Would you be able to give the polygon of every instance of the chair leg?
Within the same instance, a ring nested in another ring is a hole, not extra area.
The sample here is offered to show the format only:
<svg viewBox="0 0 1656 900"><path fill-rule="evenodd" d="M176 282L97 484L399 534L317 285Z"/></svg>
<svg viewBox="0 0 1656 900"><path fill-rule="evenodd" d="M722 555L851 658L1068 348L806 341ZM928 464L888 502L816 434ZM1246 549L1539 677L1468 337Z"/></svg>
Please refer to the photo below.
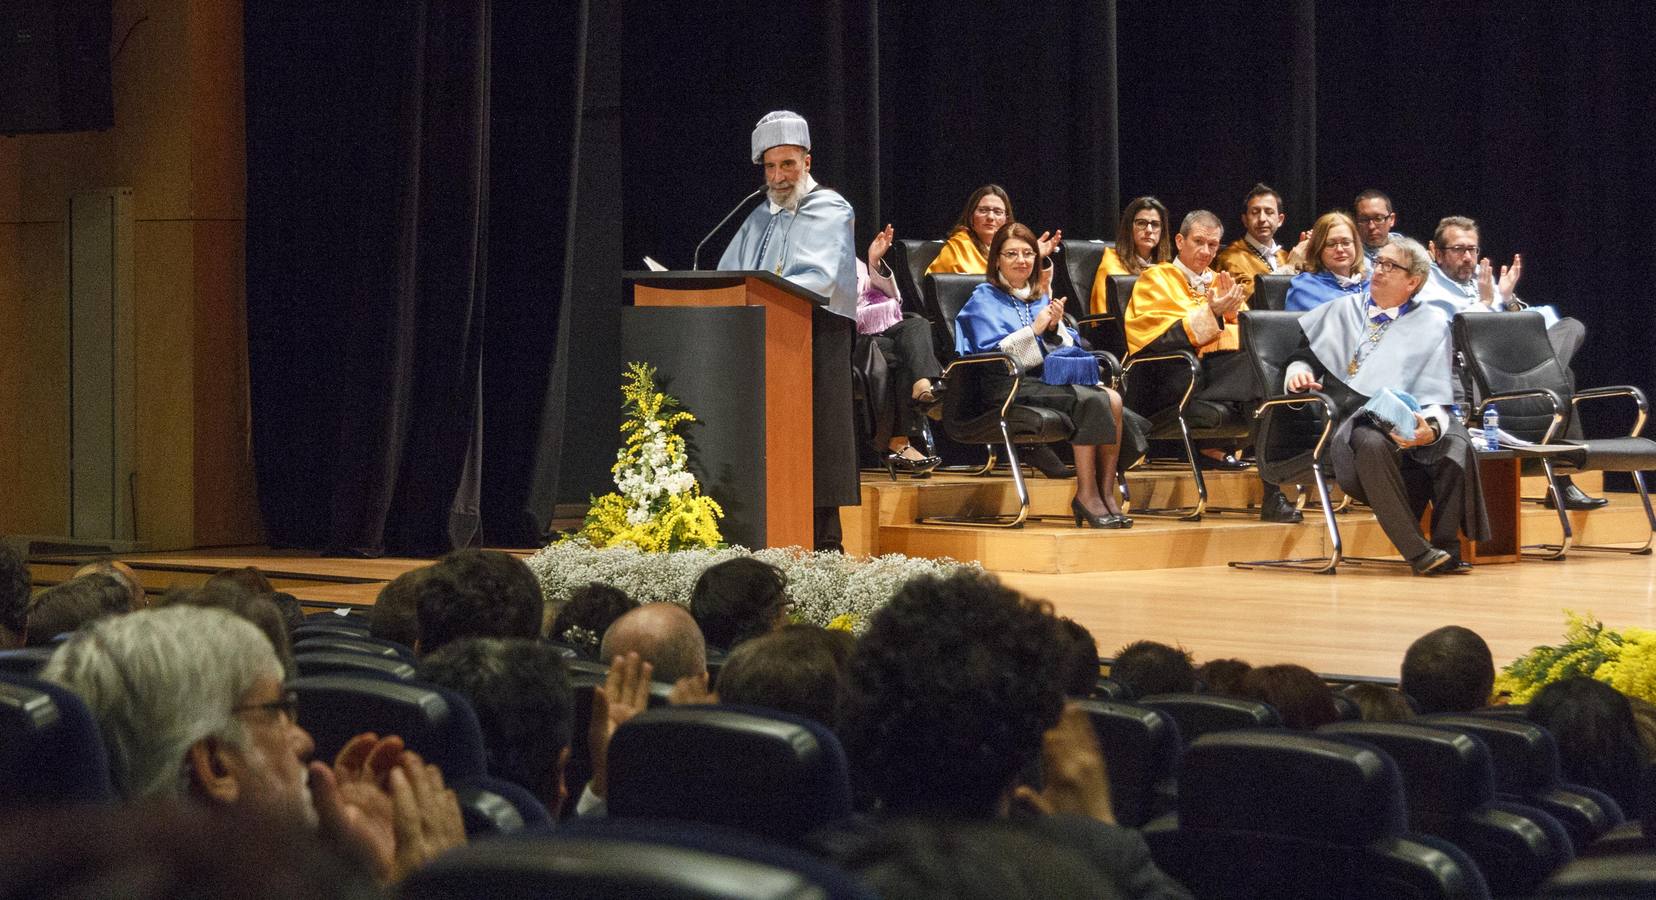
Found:
<svg viewBox="0 0 1656 900"><path fill-rule="evenodd" d="M1315 574L1335 574L1341 564L1357 564L1358 559L1344 557L1343 544L1325 476L1319 463L1313 463L1311 468L1316 488L1318 502L1326 528L1330 545L1330 555L1319 557L1293 558L1277 560L1231 561L1228 566L1239 569L1283 569L1309 572Z"/></svg>
<svg viewBox="0 0 1656 900"><path fill-rule="evenodd" d="M1190 436L1187 424L1181 415L1177 420L1186 457L1186 462L1192 475L1197 494L1196 503L1191 507L1150 508L1129 510L1133 516L1142 516L1148 518L1163 518L1188 521L1199 521L1207 507L1208 495L1204 477L1197 459L1197 452Z"/></svg>
<svg viewBox="0 0 1656 900"><path fill-rule="evenodd" d="M1548 468L1549 485L1560 519L1564 524L1564 546L1552 545L1537 545L1542 549L1549 551L1558 550L1556 555L1543 555L1539 558L1553 559L1562 556L1565 550L1628 554L1633 555L1648 555L1652 553L1652 542L1656 535L1656 518L1642 472L1630 472L1647 519L1647 533L1643 543L1636 547L1580 544L1571 543L1572 532L1568 524L1567 515L1563 507L1561 491L1557 488L1548 462L1543 460L1544 466Z"/></svg>
<svg viewBox="0 0 1656 900"><path fill-rule="evenodd" d="M1533 553L1521 553L1525 557L1537 559L1553 560L1562 559L1572 547L1573 539L1573 531L1563 499L1562 490L1558 484L1556 474L1550 459L1543 458L1541 462L1548 485L1548 491L1554 502L1555 509L1561 529L1561 538L1558 544L1533 544L1520 549L1532 549L1542 551Z"/></svg>
<svg viewBox="0 0 1656 900"><path fill-rule="evenodd" d="M965 516L947 516L921 517L916 521L920 524L978 527L1020 528L1029 517L1030 497L1007 423L1003 419L999 424L1005 450L1010 466L1016 495L1019 502L1019 510L1015 515ZM974 474L987 474L993 469L996 458L996 446L988 445L988 460L983 470Z"/></svg>

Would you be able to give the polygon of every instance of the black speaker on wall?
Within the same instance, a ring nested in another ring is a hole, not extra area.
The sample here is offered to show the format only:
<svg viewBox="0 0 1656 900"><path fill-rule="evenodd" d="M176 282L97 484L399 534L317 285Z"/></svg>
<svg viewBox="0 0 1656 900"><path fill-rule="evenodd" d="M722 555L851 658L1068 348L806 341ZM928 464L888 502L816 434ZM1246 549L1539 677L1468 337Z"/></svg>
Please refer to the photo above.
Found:
<svg viewBox="0 0 1656 900"><path fill-rule="evenodd" d="M106 130L114 125L111 74L112 0L0 0L0 134Z"/></svg>

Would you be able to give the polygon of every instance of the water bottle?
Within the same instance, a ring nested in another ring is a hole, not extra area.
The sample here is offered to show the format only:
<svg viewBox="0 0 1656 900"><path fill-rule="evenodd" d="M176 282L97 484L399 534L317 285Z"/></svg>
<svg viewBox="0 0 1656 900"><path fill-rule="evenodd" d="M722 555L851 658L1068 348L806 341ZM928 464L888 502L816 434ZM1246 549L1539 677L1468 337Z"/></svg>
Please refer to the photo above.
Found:
<svg viewBox="0 0 1656 900"><path fill-rule="evenodd" d="M1464 415L1462 406L1458 403L1451 404L1451 415L1454 421L1464 425L1466 422Z"/></svg>
<svg viewBox="0 0 1656 900"><path fill-rule="evenodd" d="M1491 452L1497 451L1501 448L1498 439L1499 419L1498 410L1494 405L1490 405L1484 412L1482 418L1482 425L1484 441L1484 450Z"/></svg>

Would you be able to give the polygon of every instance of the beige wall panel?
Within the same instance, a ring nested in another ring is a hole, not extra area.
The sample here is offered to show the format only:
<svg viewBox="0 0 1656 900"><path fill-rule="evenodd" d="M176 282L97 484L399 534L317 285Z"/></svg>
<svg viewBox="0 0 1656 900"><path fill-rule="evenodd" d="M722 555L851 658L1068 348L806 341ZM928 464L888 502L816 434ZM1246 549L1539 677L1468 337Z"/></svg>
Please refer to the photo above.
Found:
<svg viewBox="0 0 1656 900"><path fill-rule="evenodd" d="M63 229L58 223L0 225L0 268L9 274L0 278L0 346L8 348L0 367L0 478L5 479L4 501L0 503L0 533L62 534L67 530L68 471L67 302L63 292Z"/></svg>
<svg viewBox="0 0 1656 900"><path fill-rule="evenodd" d="M116 4L114 19L117 42L128 25L147 15L148 19L135 27L113 68L115 112L114 178L134 188L134 214L137 219L178 219L189 218L191 113L190 72L197 62L190 57L189 4L184 0L145 2L122 0Z"/></svg>
<svg viewBox="0 0 1656 900"><path fill-rule="evenodd" d="M242 0L194 0L191 7L191 163L192 181L191 216L198 219L241 219L245 217L245 120L242 40L243 10Z"/></svg>
<svg viewBox="0 0 1656 900"><path fill-rule="evenodd" d="M75 191L116 186L118 177L114 160L114 135L106 131L21 136L21 179L20 220L62 222L66 219L69 195Z"/></svg>
<svg viewBox="0 0 1656 900"><path fill-rule="evenodd" d="M19 138L0 136L0 222L6 223L18 221L21 217L21 167L23 140Z"/></svg>
<svg viewBox="0 0 1656 900"><path fill-rule="evenodd" d="M188 222L141 222L136 223L134 258L136 272L137 488L138 538L152 549L178 549L193 546L194 486L194 367L192 357L194 338L194 269L193 224Z"/></svg>
<svg viewBox="0 0 1656 900"><path fill-rule="evenodd" d="M244 230L241 221L225 222L197 222L194 227L195 297L194 350L194 419L195 543L200 546L263 543L255 489L249 414L249 378L244 295Z"/></svg>

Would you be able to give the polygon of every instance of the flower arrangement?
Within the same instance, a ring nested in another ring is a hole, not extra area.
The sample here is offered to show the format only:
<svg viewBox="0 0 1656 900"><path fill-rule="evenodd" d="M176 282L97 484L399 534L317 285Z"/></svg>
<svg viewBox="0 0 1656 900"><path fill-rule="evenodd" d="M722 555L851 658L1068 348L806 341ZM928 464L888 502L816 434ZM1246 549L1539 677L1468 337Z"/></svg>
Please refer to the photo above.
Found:
<svg viewBox="0 0 1656 900"><path fill-rule="evenodd" d="M1585 676L1604 682L1625 695L1656 703L1656 631L1637 628L1610 630L1590 614L1580 615L1565 609L1566 627L1563 643L1538 646L1505 667L1496 675L1495 690L1497 694L1510 693L1510 703L1527 704L1544 685L1571 677Z"/></svg>
<svg viewBox="0 0 1656 900"><path fill-rule="evenodd" d="M702 494L695 476L687 469L688 455L680 427L697 421L691 413L679 408L678 400L656 389L655 369L645 363L629 363L622 387L624 418L620 428L625 437L612 470L618 491L594 498L581 528L571 535L596 548L628 543L642 550L655 552L721 546L723 542L717 522L725 513L716 501Z"/></svg>
<svg viewBox="0 0 1656 900"><path fill-rule="evenodd" d="M667 602L687 604L697 578L707 566L747 554L781 568L788 580L787 592L794 605L794 620L861 633L870 616L888 601L905 582L918 575L944 575L961 568L978 568L975 563L908 557L898 554L861 559L830 552L809 552L793 548L775 548L753 551L738 546L713 549L689 549L668 553L650 552L628 542L602 548L580 539L555 542L529 558L528 564L540 581L545 599L555 608L565 602L574 589L594 581L615 586L642 603Z"/></svg>

